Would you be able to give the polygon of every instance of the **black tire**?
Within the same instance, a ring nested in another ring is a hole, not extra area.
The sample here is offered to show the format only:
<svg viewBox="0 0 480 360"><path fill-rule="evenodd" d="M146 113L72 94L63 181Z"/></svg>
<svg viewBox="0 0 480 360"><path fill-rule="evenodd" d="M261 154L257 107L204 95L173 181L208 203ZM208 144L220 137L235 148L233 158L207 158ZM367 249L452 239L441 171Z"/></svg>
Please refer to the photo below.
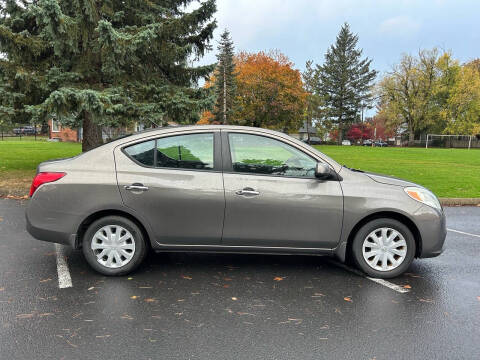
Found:
<svg viewBox="0 0 480 360"><path fill-rule="evenodd" d="M142 262L146 256L148 249L143 233L138 226L133 221L121 216L107 216L93 222L88 228L83 237L82 243L82 247L85 258L91 267L96 271L104 275L111 276L120 276L128 274L137 268ZM134 254L130 261L123 266L115 268L110 268L99 263L95 254L91 247L91 243L96 232L103 227L109 225L118 225L129 231L131 233L135 246Z"/></svg>
<svg viewBox="0 0 480 360"><path fill-rule="evenodd" d="M416 250L416 245L414 237L412 233L406 225L396 220L388 218L379 218L369 222L359 229L352 243L352 256L354 261L358 268L370 276L376 278L392 278L400 275L406 271L414 259ZM407 252L404 261L397 267L391 270L385 271L380 271L373 268L364 259L362 250L364 241L371 232L382 227L385 227L393 229L399 232L404 238L407 245Z"/></svg>

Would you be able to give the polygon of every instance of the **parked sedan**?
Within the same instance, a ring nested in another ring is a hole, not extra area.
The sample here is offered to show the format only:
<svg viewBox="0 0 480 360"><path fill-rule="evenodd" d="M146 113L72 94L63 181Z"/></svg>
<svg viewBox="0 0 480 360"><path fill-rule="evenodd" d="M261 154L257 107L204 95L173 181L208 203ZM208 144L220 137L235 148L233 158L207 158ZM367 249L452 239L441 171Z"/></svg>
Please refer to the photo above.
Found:
<svg viewBox="0 0 480 360"><path fill-rule="evenodd" d="M26 215L28 231L37 239L59 243L82 249L87 262L98 272L108 275L122 275L131 272L142 262L148 251L191 251L245 253L330 255L342 260L352 259L360 269L371 276L385 278L397 276L407 269L415 257L423 258L437 256L442 252L446 233L444 213L435 195L423 187L406 181L347 168L306 144L285 134L263 129L231 126L193 126L159 129L140 133L114 141L73 158L41 163L32 184Z"/></svg>
<svg viewBox="0 0 480 360"><path fill-rule="evenodd" d="M375 147L388 147L388 143L385 142L381 140L377 141L374 144Z"/></svg>

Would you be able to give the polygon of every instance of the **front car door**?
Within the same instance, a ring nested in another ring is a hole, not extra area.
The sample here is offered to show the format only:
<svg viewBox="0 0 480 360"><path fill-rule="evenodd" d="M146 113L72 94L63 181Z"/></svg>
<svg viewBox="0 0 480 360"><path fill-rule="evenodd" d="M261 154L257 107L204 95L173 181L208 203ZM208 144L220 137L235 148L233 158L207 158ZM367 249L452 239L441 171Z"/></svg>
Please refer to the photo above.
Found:
<svg viewBox="0 0 480 360"><path fill-rule="evenodd" d="M138 140L131 144L118 147L115 152L118 185L124 204L139 213L143 219L147 219L156 236L156 241L161 244L172 245L219 245L221 241L225 202L221 168L220 135L219 131L197 131L191 132L169 133L157 138Z"/></svg>
<svg viewBox="0 0 480 360"><path fill-rule="evenodd" d="M273 135L222 130L222 141L224 165L224 181L226 205L222 245L278 248L303 248L332 249L337 245L340 238L343 213L343 199L341 187L338 180L321 181L314 176L317 159L303 151L293 143L288 143L288 139L276 139Z"/></svg>

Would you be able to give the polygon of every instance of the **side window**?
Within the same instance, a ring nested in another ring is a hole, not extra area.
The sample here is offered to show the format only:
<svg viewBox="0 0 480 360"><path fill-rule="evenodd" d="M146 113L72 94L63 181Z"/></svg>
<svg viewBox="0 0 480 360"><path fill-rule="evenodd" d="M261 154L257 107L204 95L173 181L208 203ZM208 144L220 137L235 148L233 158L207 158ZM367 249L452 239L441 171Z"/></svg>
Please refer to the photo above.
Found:
<svg viewBox="0 0 480 360"><path fill-rule="evenodd" d="M144 142L127 147L124 150L130 157L134 159L138 162L144 165L149 166L154 166L154 156L155 140L150 141Z"/></svg>
<svg viewBox="0 0 480 360"><path fill-rule="evenodd" d="M180 168L184 169L211 170L214 166L214 137L213 133L204 133L202 134L195 134L175 136L168 137L157 139L156 154L157 167Z"/></svg>
<svg viewBox="0 0 480 360"><path fill-rule="evenodd" d="M274 175L302 177L314 177L316 165L317 161L296 148L277 140L263 136L235 133L229 133L229 139L233 170L235 172Z"/></svg>

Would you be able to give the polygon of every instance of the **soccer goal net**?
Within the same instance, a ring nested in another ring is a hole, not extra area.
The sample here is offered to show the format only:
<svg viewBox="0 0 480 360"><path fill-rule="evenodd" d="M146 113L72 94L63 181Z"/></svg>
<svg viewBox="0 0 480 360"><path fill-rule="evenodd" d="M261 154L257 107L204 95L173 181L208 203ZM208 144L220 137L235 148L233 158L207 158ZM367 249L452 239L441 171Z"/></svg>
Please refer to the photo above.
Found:
<svg viewBox="0 0 480 360"><path fill-rule="evenodd" d="M425 148L434 147L459 148L467 148L478 147L478 138L474 135L455 135L433 134L427 134Z"/></svg>

